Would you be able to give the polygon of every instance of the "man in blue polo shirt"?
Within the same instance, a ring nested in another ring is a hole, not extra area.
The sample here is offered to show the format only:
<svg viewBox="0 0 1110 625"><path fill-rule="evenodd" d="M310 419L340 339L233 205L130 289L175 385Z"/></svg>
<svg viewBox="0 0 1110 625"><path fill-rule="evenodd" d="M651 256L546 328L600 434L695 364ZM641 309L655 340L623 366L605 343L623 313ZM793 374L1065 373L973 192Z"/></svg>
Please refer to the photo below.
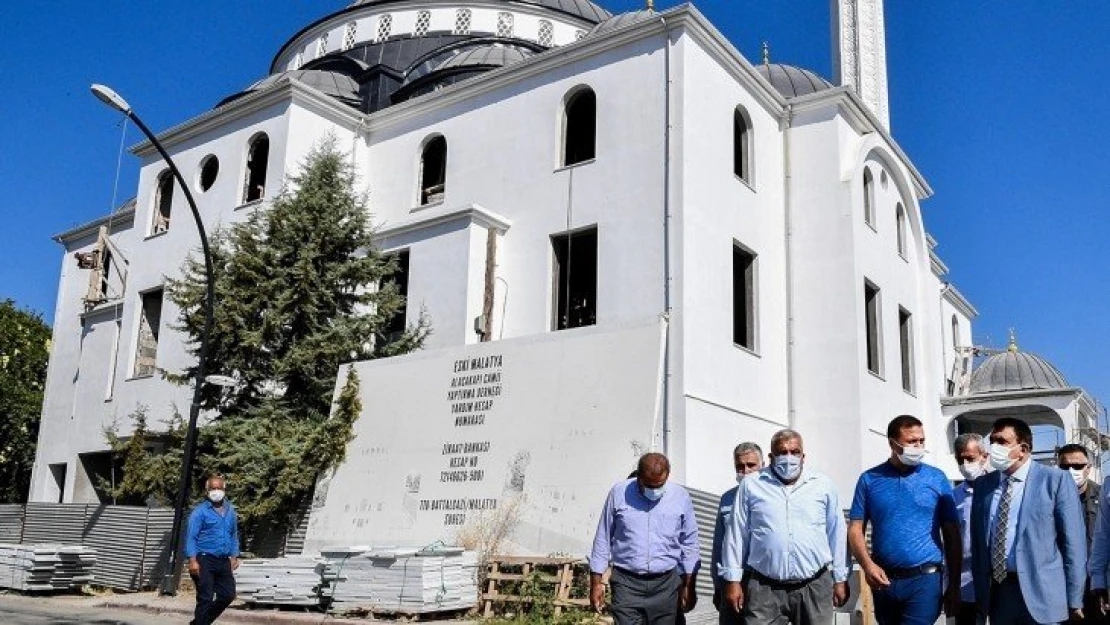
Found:
<svg viewBox="0 0 1110 625"><path fill-rule="evenodd" d="M925 454L925 437L921 421L909 414L892 419L887 429L891 455L888 461L863 473L858 480L851 509L848 535L851 552L860 564L873 593L876 619L880 625L932 625L938 619L943 605L948 614L955 616L959 608L962 553L959 519L949 481L939 469L921 463ZM869 523L872 529L872 552L868 552L864 530ZM942 587L944 566L951 572L946 589Z"/></svg>
<svg viewBox="0 0 1110 625"><path fill-rule="evenodd" d="M209 625L216 620L235 598L236 591L233 571L238 568L240 552L236 513L230 501L226 499L225 492L226 482L222 476L214 475L206 481L206 501L196 506L189 517L184 554L188 559L188 570L196 585L196 604L193 625Z"/></svg>

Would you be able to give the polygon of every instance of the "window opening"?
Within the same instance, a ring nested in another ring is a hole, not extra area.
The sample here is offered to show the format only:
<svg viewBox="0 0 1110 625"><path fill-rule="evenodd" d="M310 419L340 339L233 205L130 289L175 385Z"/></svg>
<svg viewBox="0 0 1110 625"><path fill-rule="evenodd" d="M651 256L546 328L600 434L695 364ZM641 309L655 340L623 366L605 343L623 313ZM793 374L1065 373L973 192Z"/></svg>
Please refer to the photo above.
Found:
<svg viewBox="0 0 1110 625"><path fill-rule="evenodd" d="M319 37L317 48L317 58L324 56L327 52L328 46L328 33L325 33Z"/></svg>
<svg viewBox="0 0 1110 625"><path fill-rule="evenodd" d="M465 9L458 9L456 12L455 24L453 33L457 35L466 35L470 34L472 17L472 10L463 8Z"/></svg>
<svg viewBox="0 0 1110 625"><path fill-rule="evenodd" d="M733 162L735 175L751 185L751 129L745 114L741 109L737 108L734 112L733 137L734 141Z"/></svg>
<svg viewBox="0 0 1110 625"><path fill-rule="evenodd" d="M869 168L865 168L863 180L864 194L864 214L865 222L870 226L874 227L874 212L875 194L873 177Z"/></svg>
<svg viewBox="0 0 1110 625"><path fill-rule="evenodd" d="M882 365L881 360L881 318L880 313L881 309L880 292L879 288L867 281L865 285L865 311L867 366L868 370L876 374L881 374Z"/></svg>
<svg viewBox="0 0 1110 625"><path fill-rule="evenodd" d="M900 202L896 209L896 225L897 247L898 253L905 259L907 255L906 246L906 217L904 208Z"/></svg>
<svg viewBox="0 0 1110 625"><path fill-rule="evenodd" d="M155 372L160 331L160 321L162 310L163 290L159 289L142 294L140 310L140 320L134 376L139 377L153 376Z"/></svg>
<svg viewBox="0 0 1110 625"><path fill-rule="evenodd" d="M396 284L397 292L404 300L402 306L396 311L383 328L383 337L386 343L391 343L401 338L406 330L407 314L408 303L407 305L409 280L410 254L409 250L403 250L389 255L396 259L397 271L384 280L385 284Z"/></svg>
<svg viewBox="0 0 1110 625"><path fill-rule="evenodd" d="M554 286L555 318L554 329L559 330L595 325L597 312L597 266L598 236L596 227L584 231L553 236L552 243L555 268L554 274L556 282Z"/></svg>
<svg viewBox="0 0 1110 625"><path fill-rule="evenodd" d="M415 36L421 37L426 35L429 29L430 21L430 11L419 11L417 14L416 23L414 31Z"/></svg>
<svg viewBox="0 0 1110 625"><path fill-rule="evenodd" d="M207 192L213 185L219 173L219 161L217 157L213 155L209 155L202 162L199 178L199 187L202 192Z"/></svg>
<svg viewBox="0 0 1110 625"><path fill-rule="evenodd" d="M53 479L52 490L57 493L56 500L57 503L64 503L65 488L67 472L67 463L49 464L50 473ZM52 496L47 498L53 499Z"/></svg>
<svg viewBox="0 0 1110 625"><path fill-rule="evenodd" d="M392 14L385 14L380 17L378 23L378 27L376 39L377 42L382 42L389 38L391 33L392 21Z"/></svg>
<svg viewBox="0 0 1110 625"><path fill-rule="evenodd" d="M357 22L351 21L346 26L343 48L344 51L350 50L354 45L356 41L357 31Z"/></svg>
<svg viewBox="0 0 1110 625"><path fill-rule="evenodd" d="M904 390L911 393L914 391L913 344L912 314L902 308L899 309L900 346L902 386Z"/></svg>
<svg viewBox="0 0 1110 625"><path fill-rule="evenodd" d="M167 231L170 224L174 187L174 179L172 173L167 169L162 172L157 179L152 223L151 234L158 234Z"/></svg>
<svg viewBox="0 0 1110 625"><path fill-rule="evenodd" d="M427 142L423 150L421 164L420 204L425 205L442 201L445 195L445 185L447 146L445 138L440 135Z"/></svg>
<svg viewBox="0 0 1110 625"><path fill-rule="evenodd" d="M514 17L512 13L502 12L498 13L497 30L497 37L509 38L513 36Z"/></svg>
<svg viewBox="0 0 1110 625"><path fill-rule="evenodd" d="M539 24L538 39L538 43L545 46L549 46L552 44L553 36L553 23L547 20L540 20Z"/></svg>
<svg viewBox="0 0 1110 625"><path fill-rule="evenodd" d="M244 194L244 203L252 202L264 198L268 164L269 141L267 136L263 134L254 139L251 143L248 151L247 164L247 171Z"/></svg>
<svg viewBox="0 0 1110 625"><path fill-rule="evenodd" d="M596 122L596 95L591 89L585 88L574 94L567 102L565 112L564 166L568 166L595 158Z"/></svg>
<svg viewBox="0 0 1110 625"><path fill-rule="evenodd" d="M751 350L755 350L755 275L756 255L738 245L734 244L732 257L733 271L732 283L733 339L734 343Z"/></svg>
<svg viewBox="0 0 1110 625"><path fill-rule="evenodd" d="M954 349L958 348L960 343L959 334L959 322L957 317L954 313L951 318L952 345Z"/></svg>

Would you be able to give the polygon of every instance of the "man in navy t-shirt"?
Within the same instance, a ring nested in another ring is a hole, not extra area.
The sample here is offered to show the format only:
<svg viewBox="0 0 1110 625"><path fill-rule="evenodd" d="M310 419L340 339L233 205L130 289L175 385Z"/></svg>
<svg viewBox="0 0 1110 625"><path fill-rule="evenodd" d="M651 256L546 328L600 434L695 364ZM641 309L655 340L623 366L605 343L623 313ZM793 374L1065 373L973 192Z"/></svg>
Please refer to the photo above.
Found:
<svg viewBox="0 0 1110 625"><path fill-rule="evenodd" d="M943 604L948 614L955 615L959 606L962 551L959 518L948 479L939 469L921 463L925 452L925 437L921 421L909 414L892 419L887 429L891 455L888 461L863 473L858 480L849 516L849 547L861 566L873 593L876 618L880 625L933 625L939 617ZM868 552L864 530L869 523L872 529L872 550ZM943 588L945 566L949 571L947 588Z"/></svg>

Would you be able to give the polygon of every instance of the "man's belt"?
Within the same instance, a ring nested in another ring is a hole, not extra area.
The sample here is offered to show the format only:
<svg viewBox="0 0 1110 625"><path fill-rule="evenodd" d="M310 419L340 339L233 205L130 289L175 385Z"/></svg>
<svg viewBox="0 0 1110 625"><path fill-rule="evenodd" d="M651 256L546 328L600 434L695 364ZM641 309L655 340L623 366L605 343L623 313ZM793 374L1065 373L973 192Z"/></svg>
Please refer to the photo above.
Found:
<svg viewBox="0 0 1110 625"><path fill-rule="evenodd" d="M889 568L883 567L883 569L889 578L898 579L902 579L915 577L932 574L941 571L941 565L934 563L928 563L911 567L893 567Z"/></svg>
<svg viewBox="0 0 1110 625"><path fill-rule="evenodd" d="M614 569L624 575L638 579L645 580L652 580L657 579L671 575L675 569L671 569L667 571L655 573L637 573L622 567L614 566Z"/></svg>
<svg viewBox="0 0 1110 625"><path fill-rule="evenodd" d="M780 580L769 577L752 568L746 569L747 575L758 580L763 584L772 587L783 587L783 588L804 586L822 577L829 569L829 565L825 565L813 575L805 579L787 580Z"/></svg>

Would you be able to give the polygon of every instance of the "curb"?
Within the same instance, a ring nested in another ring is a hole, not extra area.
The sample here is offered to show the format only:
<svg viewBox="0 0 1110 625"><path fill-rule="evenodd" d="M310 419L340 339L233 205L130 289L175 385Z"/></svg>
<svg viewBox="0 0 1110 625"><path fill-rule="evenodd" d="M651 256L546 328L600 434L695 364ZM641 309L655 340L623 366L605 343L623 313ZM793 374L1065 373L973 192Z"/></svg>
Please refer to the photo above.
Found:
<svg viewBox="0 0 1110 625"><path fill-rule="evenodd" d="M296 624L319 623L326 620L331 621L341 620L322 612L290 612L278 610L248 610L232 607L225 611L219 620L224 621L250 623L283 623ZM106 601L100 603L96 603L94 607L121 610L129 610L157 614L177 614L191 616L193 612L190 606L149 603L138 603L122 601Z"/></svg>

